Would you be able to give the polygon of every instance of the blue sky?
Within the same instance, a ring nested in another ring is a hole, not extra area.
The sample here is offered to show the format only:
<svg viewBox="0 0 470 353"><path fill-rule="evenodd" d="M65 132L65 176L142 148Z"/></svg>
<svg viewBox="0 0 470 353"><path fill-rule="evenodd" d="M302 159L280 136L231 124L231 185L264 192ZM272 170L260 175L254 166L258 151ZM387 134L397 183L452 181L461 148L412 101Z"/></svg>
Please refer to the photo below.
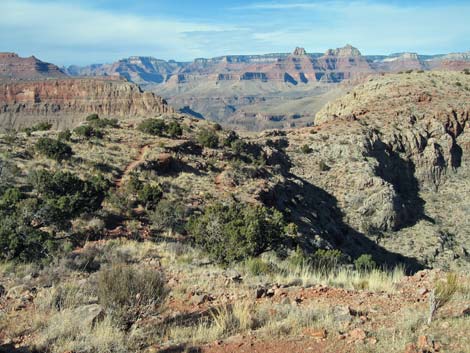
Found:
<svg viewBox="0 0 470 353"><path fill-rule="evenodd" d="M0 0L0 51L14 51L23 56L35 55L41 59L61 65L109 62L133 55L153 56L164 59L191 60L197 57L209 57L228 54L259 54L273 52L290 52L297 46L303 46L310 52L323 52L329 48L339 47L349 43L357 47L365 54L384 54L406 51L411 51L426 54L465 51L470 51L470 1L421 1L342 0L322 1L292 0L263 1L205 0L85 0L81 1L65 0Z"/></svg>

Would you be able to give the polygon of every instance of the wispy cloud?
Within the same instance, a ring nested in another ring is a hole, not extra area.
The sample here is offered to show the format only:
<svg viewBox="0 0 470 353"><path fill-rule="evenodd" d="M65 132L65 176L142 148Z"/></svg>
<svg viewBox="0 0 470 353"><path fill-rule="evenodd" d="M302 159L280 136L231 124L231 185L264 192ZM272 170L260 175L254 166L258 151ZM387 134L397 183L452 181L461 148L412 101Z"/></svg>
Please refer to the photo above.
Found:
<svg viewBox="0 0 470 353"><path fill-rule="evenodd" d="M1 0L0 5L0 13L4 14L0 23L0 44L4 50L11 50L28 51L47 58L56 57L56 61L69 61L71 56L78 62L90 62L103 56L104 51L118 55L126 55L133 51L137 54L151 54L157 56L167 56L170 52L177 57L183 57L188 58L205 54L188 43L188 34L205 32L210 33L232 31L238 27L225 24L201 23L183 19L159 17L139 16L81 7L67 3L55 2L36 3L25 1Z"/></svg>
<svg viewBox="0 0 470 353"><path fill-rule="evenodd" d="M198 7L198 14L205 13L204 9L210 7L210 15L194 18L181 15L178 10L179 4L173 0L160 0L162 4L173 7L172 16L164 12L130 12L111 6L92 7L93 1L74 2L65 0L0 0L0 51L16 51L23 55L35 55L42 59L60 64L87 64L95 62L108 62L132 55L150 55L165 59L189 60L198 57L206 57L227 54L255 54L290 51L296 46L303 46L309 51L323 52L327 49L351 43L367 54L384 54L400 51L414 51L429 53L470 50L470 28L467 17L470 12L470 3L464 1L448 3L438 2L408 2L406 6L399 1L391 3L380 0L274 1L256 0L252 2L230 0L216 4L212 1L201 1L190 6ZM242 3L237 8L232 5Z"/></svg>

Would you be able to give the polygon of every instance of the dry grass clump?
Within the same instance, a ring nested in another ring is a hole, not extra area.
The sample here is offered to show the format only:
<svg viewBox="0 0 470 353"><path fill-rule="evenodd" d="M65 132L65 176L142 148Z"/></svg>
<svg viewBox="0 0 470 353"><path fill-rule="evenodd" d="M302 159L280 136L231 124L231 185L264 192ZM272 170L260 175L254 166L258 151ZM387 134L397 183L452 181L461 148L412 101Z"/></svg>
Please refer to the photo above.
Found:
<svg viewBox="0 0 470 353"><path fill-rule="evenodd" d="M281 284L290 284L294 283L305 286L309 286L319 284L348 289L363 290L367 290L375 292L394 292L397 284L405 277L405 272L404 268L399 266L390 270L376 268L368 270L358 270L340 265L323 267L311 266L307 263L291 262L289 260L279 261L273 256L267 256L265 259L246 264L241 267L241 270L251 275L257 275L264 282L273 282Z"/></svg>
<svg viewBox="0 0 470 353"><path fill-rule="evenodd" d="M37 349L47 349L54 353L68 352L101 353L120 353L128 352L125 340L125 334L117 328L110 318L106 318L102 321L93 326L86 325L78 320L73 311L67 310L57 313L48 319L46 328L42 331L37 343Z"/></svg>
<svg viewBox="0 0 470 353"><path fill-rule="evenodd" d="M429 309L428 324L430 324L438 310L450 301L459 288L458 278L455 273L448 273L445 281L441 281L437 282L429 297Z"/></svg>
<svg viewBox="0 0 470 353"><path fill-rule="evenodd" d="M249 332L255 332L259 337L276 338L301 334L304 328L334 327L334 319L328 310L313 306L301 307L291 304L278 304L268 303L255 307L252 302L243 301L231 305L226 305L213 310L210 315L199 320L196 324L189 326L184 326L176 324L168 329L168 337L173 344L183 344L198 345Z"/></svg>

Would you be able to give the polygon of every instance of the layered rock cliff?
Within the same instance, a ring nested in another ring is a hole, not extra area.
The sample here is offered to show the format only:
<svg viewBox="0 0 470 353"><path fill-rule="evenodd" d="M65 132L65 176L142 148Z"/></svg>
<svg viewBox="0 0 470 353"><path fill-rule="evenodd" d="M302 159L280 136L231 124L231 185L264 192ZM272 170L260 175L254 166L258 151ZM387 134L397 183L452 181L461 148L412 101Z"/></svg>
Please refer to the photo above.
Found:
<svg viewBox="0 0 470 353"><path fill-rule="evenodd" d="M69 127L83 120L88 114L96 113L104 117L122 118L136 116L152 116L173 111L166 101L150 92L144 92L135 84L120 80L104 79L50 79L41 81L12 81L0 82L0 128L15 128L29 126L39 121L47 121L52 123L55 128Z"/></svg>

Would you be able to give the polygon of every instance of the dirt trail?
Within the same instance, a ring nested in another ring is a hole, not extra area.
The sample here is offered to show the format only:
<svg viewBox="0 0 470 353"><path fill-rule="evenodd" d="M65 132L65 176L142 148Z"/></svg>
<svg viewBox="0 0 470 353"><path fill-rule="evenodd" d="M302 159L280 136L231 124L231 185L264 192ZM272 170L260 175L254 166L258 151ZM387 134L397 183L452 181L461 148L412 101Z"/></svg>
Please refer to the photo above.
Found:
<svg viewBox="0 0 470 353"><path fill-rule="evenodd" d="M115 181L115 187L120 188L125 177L129 175L132 171L144 161L144 157L148 150L150 149L151 145L145 145L140 148L140 149L137 157L128 165L126 167L122 173Z"/></svg>

